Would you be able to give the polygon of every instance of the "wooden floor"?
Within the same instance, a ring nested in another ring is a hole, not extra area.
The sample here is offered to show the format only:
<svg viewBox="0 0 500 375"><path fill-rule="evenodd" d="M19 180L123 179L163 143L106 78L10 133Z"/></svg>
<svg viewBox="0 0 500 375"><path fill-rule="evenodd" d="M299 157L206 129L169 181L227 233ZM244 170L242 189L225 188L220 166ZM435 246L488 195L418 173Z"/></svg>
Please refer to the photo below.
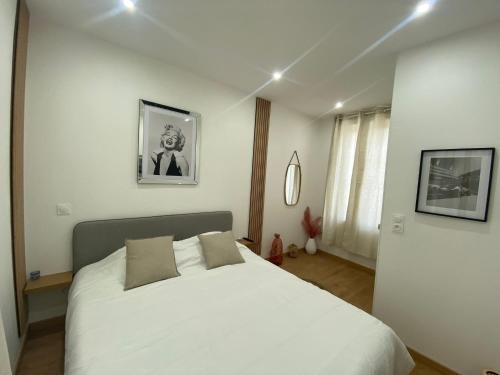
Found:
<svg viewBox="0 0 500 375"><path fill-rule="evenodd" d="M342 260L342 259L320 251L316 254L312 256L300 250L298 258L292 258L285 256L284 261L281 267L286 270L305 280L310 281L315 284L350 303L355 306L371 314L373 297L375 276L374 272L363 267ZM448 375L444 373L436 370L415 359L416 367L411 375Z"/></svg>
<svg viewBox="0 0 500 375"><path fill-rule="evenodd" d="M298 258L292 258L285 256L284 261L281 267L286 270L307 281L309 280L342 299L371 314L374 286L374 282L375 276L374 272L367 272L368 270L363 267L355 268L352 263L342 262L341 259L324 252L319 252L313 256L307 254L301 250Z"/></svg>
<svg viewBox="0 0 500 375"><path fill-rule="evenodd" d="M374 285L374 273L323 252L318 252L314 257L301 252L298 258L285 257L282 267L301 278L308 280L319 285L326 290L367 312L371 314ZM64 371L64 318L56 318L30 328L17 374L20 375L62 375ZM417 360L417 366L411 375L444 375L445 373L436 370Z"/></svg>
<svg viewBox="0 0 500 375"><path fill-rule="evenodd" d="M21 359L17 370L17 374L28 375L62 375L64 372L64 316L35 324L30 326Z"/></svg>

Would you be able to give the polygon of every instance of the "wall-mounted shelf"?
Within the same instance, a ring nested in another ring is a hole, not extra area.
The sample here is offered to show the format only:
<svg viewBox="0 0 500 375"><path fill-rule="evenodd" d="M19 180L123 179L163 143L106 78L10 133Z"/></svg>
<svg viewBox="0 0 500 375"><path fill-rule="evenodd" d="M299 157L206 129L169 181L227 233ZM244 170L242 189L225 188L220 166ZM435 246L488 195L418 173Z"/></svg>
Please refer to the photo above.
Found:
<svg viewBox="0 0 500 375"><path fill-rule="evenodd" d="M28 295L31 294L39 293L51 290L63 289L67 287L72 283L73 277L73 272L67 272L45 275L36 280L28 280L24 289L24 294Z"/></svg>
<svg viewBox="0 0 500 375"><path fill-rule="evenodd" d="M247 239L245 239L241 238L243 239L239 239L236 241L247 247L255 253L259 255L260 255L258 247L258 243Z"/></svg>

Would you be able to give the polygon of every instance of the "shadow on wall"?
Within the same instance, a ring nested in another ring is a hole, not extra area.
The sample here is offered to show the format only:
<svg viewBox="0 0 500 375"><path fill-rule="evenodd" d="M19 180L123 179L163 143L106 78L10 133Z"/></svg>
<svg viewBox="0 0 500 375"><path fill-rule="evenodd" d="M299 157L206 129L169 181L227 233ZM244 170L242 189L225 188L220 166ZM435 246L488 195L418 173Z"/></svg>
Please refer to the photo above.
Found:
<svg viewBox="0 0 500 375"><path fill-rule="evenodd" d="M423 213L415 213L414 221L419 224L436 228L451 230L468 232L482 234L489 234L492 232L490 222L477 222L455 218L444 218L432 215L428 215ZM494 200L491 200L490 204L494 204L491 202Z"/></svg>

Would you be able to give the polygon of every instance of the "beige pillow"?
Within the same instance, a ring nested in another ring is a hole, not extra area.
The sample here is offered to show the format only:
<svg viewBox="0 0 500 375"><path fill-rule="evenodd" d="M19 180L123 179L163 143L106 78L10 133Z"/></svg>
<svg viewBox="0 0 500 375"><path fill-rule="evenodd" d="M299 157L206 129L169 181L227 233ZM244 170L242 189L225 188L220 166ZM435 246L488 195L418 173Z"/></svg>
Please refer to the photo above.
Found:
<svg viewBox="0 0 500 375"><path fill-rule="evenodd" d="M179 276L176 265L173 248L173 236L165 236L155 238L132 240L126 240L126 272L125 291L139 286L174 277Z"/></svg>
<svg viewBox="0 0 500 375"><path fill-rule="evenodd" d="M227 232L207 235L198 235L202 247L202 251L207 265L207 269L210 269L226 265L230 265L245 262L237 246L236 246L234 237L231 231Z"/></svg>

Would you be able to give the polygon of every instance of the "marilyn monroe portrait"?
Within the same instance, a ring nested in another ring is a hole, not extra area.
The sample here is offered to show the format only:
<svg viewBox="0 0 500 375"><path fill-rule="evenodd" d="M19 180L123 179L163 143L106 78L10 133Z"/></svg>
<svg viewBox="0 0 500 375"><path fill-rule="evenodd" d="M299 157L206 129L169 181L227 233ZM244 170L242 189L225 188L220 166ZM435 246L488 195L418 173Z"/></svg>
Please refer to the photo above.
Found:
<svg viewBox="0 0 500 375"><path fill-rule="evenodd" d="M189 176L189 165L186 159L182 153L186 140L180 128L170 124L166 124L164 132L161 136L159 144L160 149L154 150L151 154L150 171L152 171L154 175L171 176Z"/></svg>

